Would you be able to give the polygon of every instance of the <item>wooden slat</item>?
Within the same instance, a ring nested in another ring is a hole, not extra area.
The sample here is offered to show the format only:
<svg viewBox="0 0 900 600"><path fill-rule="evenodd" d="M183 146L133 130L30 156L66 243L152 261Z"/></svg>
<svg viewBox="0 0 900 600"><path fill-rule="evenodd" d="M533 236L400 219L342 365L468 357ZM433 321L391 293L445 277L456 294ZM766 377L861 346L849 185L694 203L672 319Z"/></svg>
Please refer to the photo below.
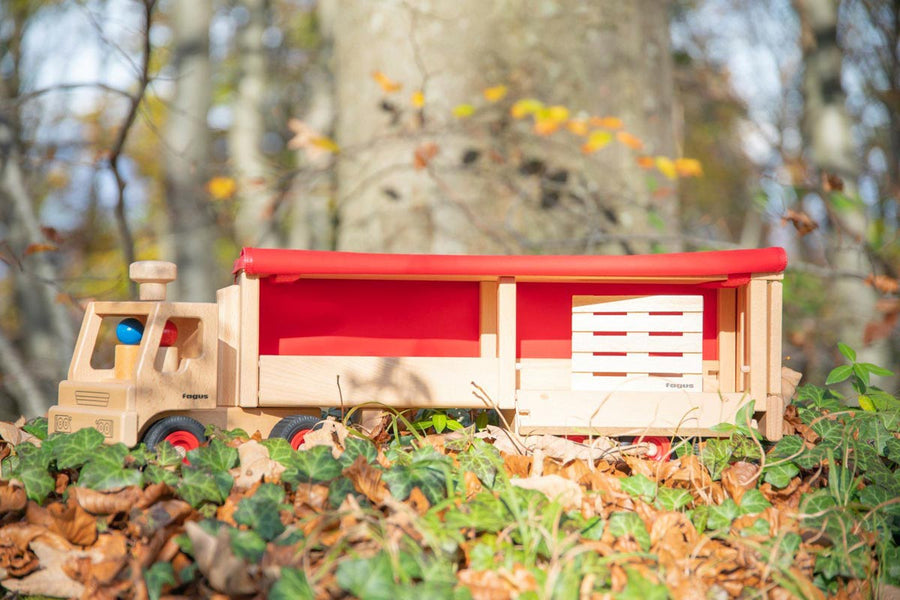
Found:
<svg viewBox="0 0 900 600"><path fill-rule="evenodd" d="M647 332L630 332L625 335L596 335L592 332L573 332L572 343L572 350L580 352L693 352L702 350L702 333L698 332L686 333L679 336L666 335L662 336L652 336Z"/></svg>
<svg viewBox="0 0 900 600"><path fill-rule="evenodd" d="M520 359L518 363L518 390L571 390L571 359Z"/></svg>
<svg viewBox="0 0 900 600"><path fill-rule="evenodd" d="M736 368L736 290L725 288L718 291L718 323L719 389L723 392L734 392L737 377Z"/></svg>
<svg viewBox="0 0 900 600"><path fill-rule="evenodd" d="M683 391L698 392L702 391L702 375L686 375L679 377L651 377L645 374L634 374L623 376L602 376L576 372L571 374L571 387L573 391L645 391L672 392Z"/></svg>
<svg viewBox="0 0 900 600"><path fill-rule="evenodd" d="M645 313L637 313L622 315L598 315L587 313L577 313L572 315L572 324L573 332L597 332L608 331L612 332L623 331L630 332L634 331L653 332L702 332L702 313L690 313L679 315L652 315Z"/></svg>
<svg viewBox="0 0 900 600"><path fill-rule="evenodd" d="M238 405L245 407L253 407L258 405L259 400L259 278L247 276L243 271L239 276L238 283L240 287L240 339L238 363L240 371L238 385Z"/></svg>
<svg viewBox="0 0 900 600"><path fill-rule="evenodd" d="M573 296L572 309L573 313L614 312L701 312L703 308L703 297L699 295L653 295L651 296Z"/></svg>
<svg viewBox="0 0 900 600"><path fill-rule="evenodd" d="M600 433L609 428L635 428L636 433L657 428L666 430L671 434L695 434L723 422L733 422L737 410L742 403L742 394L690 393L651 395L640 392L611 392L604 394L587 392L519 391L517 405L517 425L520 433L526 433L537 427L596 428Z"/></svg>
<svg viewBox="0 0 900 600"><path fill-rule="evenodd" d="M702 353L686 353L681 356L650 356L645 354L633 353L623 356L598 356L591 353L574 352L572 358L572 372L615 372L656 374L657 373L702 374Z"/></svg>
<svg viewBox="0 0 900 600"><path fill-rule="evenodd" d="M480 357L497 357L497 328L498 324L497 301L497 289L498 285L496 281L484 281L480 283Z"/></svg>
<svg viewBox="0 0 900 600"><path fill-rule="evenodd" d="M497 305L498 315L498 343L499 379L498 396L491 399L506 408L514 405L516 378L516 286L515 279L511 277L500 277L498 287Z"/></svg>
<svg viewBox="0 0 900 600"><path fill-rule="evenodd" d="M747 346L749 338L748 327L748 286L744 286L736 290L735 321L735 392L745 392L748 388L748 377L742 368L747 365Z"/></svg>
<svg viewBox="0 0 900 600"><path fill-rule="evenodd" d="M781 394L782 340L782 282L777 280L768 282L768 394Z"/></svg>
<svg viewBox="0 0 900 600"><path fill-rule="evenodd" d="M259 358L260 370L260 406L273 407L340 407L342 397L345 407L374 401L397 408L434 407L483 408L484 404L473 395L471 381L477 383L495 401L501 402L500 408L515 408L514 398L503 402L498 390L498 358L438 357L292 356L263 355Z"/></svg>
<svg viewBox="0 0 900 600"><path fill-rule="evenodd" d="M756 411L766 411L768 372L769 365L768 356L768 335L769 331L768 312L768 281L752 279L748 285L749 289L748 307L749 325L748 329L749 333L749 396L756 402Z"/></svg>

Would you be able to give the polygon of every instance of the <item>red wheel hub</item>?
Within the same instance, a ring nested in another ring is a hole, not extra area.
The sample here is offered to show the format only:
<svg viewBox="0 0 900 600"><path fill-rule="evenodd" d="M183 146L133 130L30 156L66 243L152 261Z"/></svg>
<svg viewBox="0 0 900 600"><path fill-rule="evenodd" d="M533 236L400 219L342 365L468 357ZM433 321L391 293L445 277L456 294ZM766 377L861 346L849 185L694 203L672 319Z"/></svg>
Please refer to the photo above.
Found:
<svg viewBox="0 0 900 600"><path fill-rule="evenodd" d="M170 443L179 453L183 453L183 462L188 465L187 452L199 447L200 443L197 437L193 434L187 431L179 430L168 435L164 439Z"/></svg>
<svg viewBox="0 0 900 600"><path fill-rule="evenodd" d="M588 438L588 436L582 435L564 435L564 439L578 443L584 443Z"/></svg>
<svg viewBox="0 0 900 600"><path fill-rule="evenodd" d="M305 438L305 435L311 431L310 429L303 429L294 434L290 440L290 445L294 450L298 450L302 444Z"/></svg>
<svg viewBox="0 0 900 600"><path fill-rule="evenodd" d="M670 457L671 443L669 439L664 437L645 437L638 440L638 443L642 443L650 445L644 457L645 458L659 462L669 461Z"/></svg>

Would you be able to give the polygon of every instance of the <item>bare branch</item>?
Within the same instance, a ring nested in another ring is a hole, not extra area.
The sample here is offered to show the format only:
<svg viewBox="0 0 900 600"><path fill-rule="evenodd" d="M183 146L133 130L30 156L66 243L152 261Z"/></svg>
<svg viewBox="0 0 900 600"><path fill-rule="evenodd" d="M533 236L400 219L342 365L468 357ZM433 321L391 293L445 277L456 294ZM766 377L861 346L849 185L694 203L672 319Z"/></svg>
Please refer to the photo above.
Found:
<svg viewBox="0 0 900 600"><path fill-rule="evenodd" d="M82 89L96 89L131 99L132 95L127 92L118 88L99 82L91 83L78 83L60 84L38 89L18 96L15 98L7 101L6 104L18 107L25 103L47 94L71 91Z"/></svg>
<svg viewBox="0 0 900 600"><path fill-rule="evenodd" d="M130 99L129 109L110 154L109 163L117 184L118 196L114 211L124 253L126 265L130 265L136 258L133 235L130 228L125 211L124 191L127 184L121 174L119 161L129 132L134 121L150 80L149 67L151 53L150 30L152 15L156 0L144 0L144 10L145 28L143 34L143 57L139 75L138 90ZM137 293L135 282L129 282L130 296L135 297Z"/></svg>
<svg viewBox="0 0 900 600"><path fill-rule="evenodd" d="M5 332L0 327L0 364L2 364L3 384L16 400L20 411L27 416L36 416L44 414L45 410L49 403L27 367L21 355L14 345L6 336Z"/></svg>

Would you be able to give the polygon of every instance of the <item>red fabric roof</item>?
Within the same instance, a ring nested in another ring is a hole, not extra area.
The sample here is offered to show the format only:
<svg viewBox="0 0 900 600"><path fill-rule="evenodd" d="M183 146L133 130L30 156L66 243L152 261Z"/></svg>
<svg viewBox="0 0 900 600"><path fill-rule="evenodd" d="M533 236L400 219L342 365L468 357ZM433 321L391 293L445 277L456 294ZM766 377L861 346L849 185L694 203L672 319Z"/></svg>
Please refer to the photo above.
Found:
<svg viewBox="0 0 900 600"><path fill-rule="evenodd" d="M726 276L731 279L755 273L776 273L785 270L787 262L785 250L779 247L766 248L667 254L610 256L604 255L553 256L549 255L450 255L382 254L299 250L244 248L234 266L234 271L261 276L341 275L372 276L485 276L546 277L701 277Z"/></svg>

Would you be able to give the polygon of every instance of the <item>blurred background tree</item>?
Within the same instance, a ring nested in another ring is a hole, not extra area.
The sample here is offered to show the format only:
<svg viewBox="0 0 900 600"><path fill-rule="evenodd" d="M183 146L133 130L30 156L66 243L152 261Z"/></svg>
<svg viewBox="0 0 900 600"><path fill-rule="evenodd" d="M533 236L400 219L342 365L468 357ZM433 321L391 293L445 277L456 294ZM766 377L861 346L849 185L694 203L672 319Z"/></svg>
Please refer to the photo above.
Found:
<svg viewBox="0 0 900 600"><path fill-rule="evenodd" d="M714 0L509 3L420 0L8 0L0 6L0 379L0 404L9 414L39 414L54 399L56 382L64 375L85 300L128 298L127 263L136 257L175 260L180 268L177 298L208 301L229 279L230 264L242 245L404 252L631 253L784 245L792 258L786 281L786 363L819 380L839 359L834 342L850 342L869 361L897 370L900 160L900 2L881 0Z"/></svg>

